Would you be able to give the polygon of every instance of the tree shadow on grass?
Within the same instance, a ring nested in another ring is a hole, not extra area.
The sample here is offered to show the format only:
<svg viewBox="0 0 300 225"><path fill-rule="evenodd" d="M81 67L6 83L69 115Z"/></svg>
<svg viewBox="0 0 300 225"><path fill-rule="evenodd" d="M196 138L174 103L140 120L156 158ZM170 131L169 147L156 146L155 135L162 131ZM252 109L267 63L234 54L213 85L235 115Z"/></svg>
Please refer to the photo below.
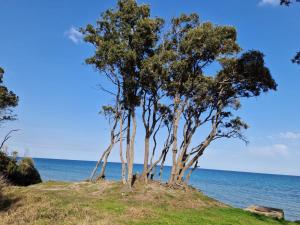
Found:
<svg viewBox="0 0 300 225"><path fill-rule="evenodd" d="M19 201L21 199L18 197L14 197L0 196L0 212L6 211L10 209L13 205Z"/></svg>

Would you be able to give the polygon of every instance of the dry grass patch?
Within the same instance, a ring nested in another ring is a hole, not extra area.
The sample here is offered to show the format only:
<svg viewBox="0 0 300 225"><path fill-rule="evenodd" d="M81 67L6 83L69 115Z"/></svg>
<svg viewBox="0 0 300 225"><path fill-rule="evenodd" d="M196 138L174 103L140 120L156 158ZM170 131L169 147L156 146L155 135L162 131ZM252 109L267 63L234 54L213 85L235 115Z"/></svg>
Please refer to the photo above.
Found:
<svg viewBox="0 0 300 225"><path fill-rule="evenodd" d="M18 224L19 225L28 224L59 225L84 224L94 225L145 224L176 224L180 225L187 224L251 224L255 225L276 224L289 224L267 219L255 217L240 210L229 207L219 202L205 196L196 190L191 188L179 189L170 188L155 182L150 182L145 186L141 183L137 182L134 188L131 189L119 182L100 181L95 183L85 182L70 183L60 182L48 182L27 187L12 187L4 188L4 194L10 200L5 208L0 209L0 225Z"/></svg>

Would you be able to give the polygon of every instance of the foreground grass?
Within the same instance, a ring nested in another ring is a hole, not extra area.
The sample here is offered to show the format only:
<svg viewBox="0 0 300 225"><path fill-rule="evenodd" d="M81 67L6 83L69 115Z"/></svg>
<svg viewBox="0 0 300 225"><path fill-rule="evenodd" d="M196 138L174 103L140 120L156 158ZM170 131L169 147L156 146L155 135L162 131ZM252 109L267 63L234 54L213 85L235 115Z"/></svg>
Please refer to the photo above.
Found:
<svg viewBox="0 0 300 225"><path fill-rule="evenodd" d="M48 182L28 187L9 187L4 190L5 197L0 204L0 224L6 225L11 224L78 224L82 225L93 224L115 224L141 225L145 224L166 225L170 224L175 225L197 224L226 225L235 224L250 225L285 224L290 225L295 224L290 222L274 220L266 217L254 215L239 209L232 208L207 197L196 190L190 189L185 191L171 189L154 182L144 187L138 183L132 192L120 183L103 181L98 183L90 183L86 182L76 183Z"/></svg>

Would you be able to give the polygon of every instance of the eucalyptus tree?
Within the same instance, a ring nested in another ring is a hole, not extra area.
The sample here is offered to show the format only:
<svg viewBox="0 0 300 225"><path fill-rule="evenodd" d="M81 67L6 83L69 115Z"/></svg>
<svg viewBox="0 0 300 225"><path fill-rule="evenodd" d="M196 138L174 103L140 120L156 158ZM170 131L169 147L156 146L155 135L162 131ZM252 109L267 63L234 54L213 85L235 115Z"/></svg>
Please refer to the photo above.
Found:
<svg viewBox="0 0 300 225"><path fill-rule="evenodd" d="M194 102L195 98L210 90L208 86L210 79L203 74L204 69L222 55L230 55L238 52L240 48L235 42L236 33L233 27L216 27L209 23L201 23L197 14L183 15L172 20L172 27L164 44L169 56L169 61L167 65L169 66L168 84L164 87L168 95L173 102L173 126L172 167L169 183L173 183L176 179L178 172L178 165L180 168L186 149L186 145L190 140L184 140L185 143L181 144L182 150L178 155L178 126L183 114L189 110L195 108ZM200 113L205 112L206 108L199 107L194 110ZM184 129L188 128L190 120L186 122ZM194 133L196 128L201 125L196 121L196 127L192 133ZM185 131L185 135L189 135Z"/></svg>
<svg viewBox="0 0 300 225"><path fill-rule="evenodd" d="M19 97L13 92L9 90L8 89L4 84L3 81L4 73L5 73L4 69L0 67L0 124L6 121L14 120L16 115L12 114L12 108L16 107L18 104Z"/></svg>
<svg viewBox="0 0 300 225"><path fill-rule="evenodd" d="M268 70L264 65L263 56L260 52L252 51L244 54L238 59L238 53L242 50L236 42L237 36L236 31L233 27L227 26L216 26L208 22L204 23L200 22L196 14L184 15L172 20L172 27L164 44L166 51L169 56L169 61L166 66L169 72L166 84L164 88L167 94L173 102L172 108L173 112L173 126L172 167L169 184L181 183L187 170L193 166L197 166L199 158L212 141L223 137L232 138L236 137L244 140L242 133L243 128L247 128L247 126L239 117L233 118L232 110L240 108L239 99L245 97L258 96L262 91L265 92L271 89L276 89L276 83L272 78ZM204 141L199 143L195 146L191 148L192 138L198 129L208 123L211 123L211 129ZM219 63L223 68L215 75L209 75L205 73L206 69L213 63ZM182 143L178 146L178 136L179 122L184 119Z"/></svg>
<svg viewBox="0 0 300 225"><path fill-rule="evenodd" d="M144 157L143 178L147 181L151 172L153 177L153 169L155 169L157 164L161 162L166 151L167 144L165 144L164 148L161 151L161 155L158 160L154 162L154 156L158 147L156 137L158 133L163 126L169 125L167 122L170 116L170 112L168 104L165 100L166 94L162 87L166 85L166 79L169 72L163 67L167 61L168 57L165 57L164 52L165 54L163 45L158 45L153 55L144 61L143 68L141 75L141 99L142 121L144 126L145 132L144 145ZM149 162L150 152L150 138L152 137L153 144L151 157ZM168 144L169 142L169 138L166 139Z"/></svg>
<svg viewBox="0 0 300 225"><path fill-rule="evenodd" d="M257 51L249 51L236 58L224 58L220 59L222 66L222 68L213 79L212 87L203 101L203 96L200 97L201 102L196 102L197 108L203 108L207 107L209 113L204 116L203 122L210 121L210 130L207 136L202 142L198 143L188 151L184 149L183 157L179 158L177 166L178 167L176 176L177 182L182 182L185 172L190 168L197 165L199 159L207 148L212 142L221 138L239 138L246 142L248 142L243 134L243 130L248 128L248 125L238 116L234 116L234 111L238 110L241 106L240 99L245 98L255 97L259 96L262 92L266 92L270 90L276 90L277 85L274 80L273 80L269 71L264 64L263 54ZM191 113L195 116L197 121L201 121L201 115L197 113L195 114Z"/></svg>
<svg viewBox="0 0 300 225"><path fill-rule="evenodd" d="M293 2L297 2L300 3L300 0L294 0L296 1L288 0L280 0L280 4L286 6L290 6ZM293 63L300 64L300 50L299 53L298 51L292 60Z"/></svg>
<svg viewBox="0 0 300 225"><path fill-rule="evenodd" d="M291 0L280 0L280 4L283 5L288 6L294 2ZM300 0L295 0L295 2L300 2Z"/></svg>
<svg viewBox="0 0 300 225"><path fill-rule="evenodd" d="M202 23L197 14L183 15L172 19L170 30L160 36L163 20L159 18L150 18L150 8L146 5L137 5L136 0L119 0L117 8L108 10L103 13L95 26L87 25L82 31L85 37L85 41L92 44L95 48L95 54L87 59L86 63L95 66L98 71L111 81L112 87L116 89L116 93L110 92L116 96L116 103L103 109L112 121L111 140L109 147L103 152L98 164L103 161L100 177L104 177L107 159L114 145L120 141L120 157L122 164L122 177L125 184L125 171L127 175L126 183L132 186L133 180L134 146L137 125L136 110L140 108L142 122L145 130L143 180L147 180L154 177L156 166L160 166L159 174L161 178L167 155L171 150L172 166L169 182L170 185L179 184L188 180L208 146L214 141L223 138L238 138L248 142L242 132L249 127L235 112L241 107L240 99L254 97L270 90L276 90L276 84L264 62L264 55L258 51L251 51L242 53L237 41L237 33L234 27L228 26L216 26L209 22ZM158 146L157 135L164 128L165 139L162 146ZM126 141L126 171L123 156L123 130ZM199 131L206 136L202 141L194 138ZM211 66L215 70L208 70Z"/></svg>
<svg viewBox="0 0 300 225"><path fill-rule="evenodd" d="M95 26L91 25L87 25L82 31L85 37L85 41L91 43L95 48L95 54L86 60L86 63L94 65L100 72L106 74L109 79L117 77L120 82L122 89L122 104L127 115L126 151L127 167L127 179L129 184L132 185L133 175L134 151L134 145L137 125L136 116L136 107L140 105L141 96L141 72L143 69L143 62L154 54L154 49L159 37L159 32L163 22L160 18L150 18L150 9L148 5L137 5L136 0L119 0L116 9L109 9L103 13Z"/></svg>

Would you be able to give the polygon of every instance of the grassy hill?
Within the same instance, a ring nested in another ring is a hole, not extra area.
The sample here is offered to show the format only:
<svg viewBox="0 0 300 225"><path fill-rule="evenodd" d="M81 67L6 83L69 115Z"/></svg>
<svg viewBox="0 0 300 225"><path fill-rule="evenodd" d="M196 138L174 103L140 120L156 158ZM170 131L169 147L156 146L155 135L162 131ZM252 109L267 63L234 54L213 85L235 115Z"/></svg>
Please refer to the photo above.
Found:
<svg viewBox="0 0 300 225"><path fill-rule="evenodd" d="M4 189L4 194L5 198L0 205L0 224L6 225L11 224L78 224L83 225L100 224L112 224L116 225L120 224L141 225L146 224L165 225L169 224L180 225L193 224L230 225L228 224L258 225L295 224L290 222L274 220L269 218L248 213L240 209L233 208L212 199L193 189L184 190L172 189L154 182L150 183L145 187L137 183L132 191L122 184L117 182L102 181L97 183L82 182L78 183L48 182L27 187L9 187Z"/></svg>

